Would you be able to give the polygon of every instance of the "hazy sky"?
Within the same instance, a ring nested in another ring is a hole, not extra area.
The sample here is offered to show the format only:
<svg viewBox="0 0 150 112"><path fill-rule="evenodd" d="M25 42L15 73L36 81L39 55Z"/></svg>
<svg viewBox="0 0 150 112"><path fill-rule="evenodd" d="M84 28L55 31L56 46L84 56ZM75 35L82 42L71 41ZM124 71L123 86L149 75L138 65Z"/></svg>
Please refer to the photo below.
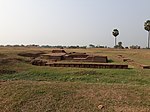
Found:
<svg viewBox="0 0 150 112"><path fill-rule="evenodd" d="M150 19L150 0L0 0L0 44L35 44L46 45L44 44L53 45L87 45L91 44L113 46L114 44L114 39L111 32L115 27L120 31L120 35L118 37L118 41L122 41L124 46L135 45L139 45L143 47L147 47L147 38L148 32L144 31L143 25L146 20Z"/></svg>

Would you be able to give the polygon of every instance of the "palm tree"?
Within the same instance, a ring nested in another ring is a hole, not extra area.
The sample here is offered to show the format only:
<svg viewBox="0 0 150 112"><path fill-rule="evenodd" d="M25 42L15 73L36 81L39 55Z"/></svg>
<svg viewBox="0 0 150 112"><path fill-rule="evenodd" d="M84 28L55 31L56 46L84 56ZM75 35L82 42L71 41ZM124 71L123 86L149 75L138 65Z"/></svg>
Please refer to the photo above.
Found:
<svg viewBox="0 0 150 112"><path fill-rule="evenodd" d="M119 31L116 29L114 29L112 33L115 38L115 45L116 47L117 39L116 37L119 35Z"/></svg>
<svg viewBox="0 0 150 112"><path fill-rule="evenodd" d="M147 20L144 24L144 28L147 32L148 30L148 47L149 49L150 37L150 20Z"/></svg>

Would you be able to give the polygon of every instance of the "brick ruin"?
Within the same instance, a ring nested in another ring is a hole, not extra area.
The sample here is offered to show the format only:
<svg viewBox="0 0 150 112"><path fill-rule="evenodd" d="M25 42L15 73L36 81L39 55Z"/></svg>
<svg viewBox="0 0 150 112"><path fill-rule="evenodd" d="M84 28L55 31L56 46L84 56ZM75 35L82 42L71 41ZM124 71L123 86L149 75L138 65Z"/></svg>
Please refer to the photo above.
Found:
<svg viewBox="0 0 150 112"><path fill-rule="evenodd" d="M42 66L59 67L70 67L87 68L107 68L111 69L109 68L116 69L127 69L128 67L128 65L117 64L113 64L109 63L108 62L107 56L91 55L89 55L85 53L72 52L68 53L63 50L54 50L50 53L46 54L41 54L41 56L40 57L35 59L31 61L32 65Z"/></svg>
<svg viewBox="0 0 150 112"><path fill-rule="evenodd" d="M124 65L114 64L110 64L106 63L106 64L103 63L99 64L101 63L96 64L88 63L46 63L45 66L56 67L71 67L86 68L100 68L115 69L128 69L128 65Z"/></svg>
<svg viewBox="0 0 150 112"><path fill-rule="evenodd" d="M53 61L66 61L81 62L94 62L103 63L107 63L108 61L107 56L92 55L89 55L85 53L81 53L73 52L67 53L63 50L53 50L52 53L46 54L42 54L41 57L43 59L47 59Z"/></svg>

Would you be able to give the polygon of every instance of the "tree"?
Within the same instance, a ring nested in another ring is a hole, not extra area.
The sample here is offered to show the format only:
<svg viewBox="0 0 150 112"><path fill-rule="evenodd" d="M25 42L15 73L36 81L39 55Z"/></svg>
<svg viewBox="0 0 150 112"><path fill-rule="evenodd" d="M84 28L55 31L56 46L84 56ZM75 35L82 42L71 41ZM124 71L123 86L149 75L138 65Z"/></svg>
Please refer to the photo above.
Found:
<svg viewBox="0 0 150 112"><path fill-rule="evenodd" d="M144 28L147 32L148 30L148 47L149 49L150 37L150 20L147 20L144 24Z"/></svg>
<svg viewBox="0 0 150 112"><path fill-rule="evenodd" d="M91 44L88 46L91 48L95 48L95 45Z"/></svg>
<svg viewBox="0 0 150 112"><path fill-rule="evenodd" d="M112 33L115 38L115 45L116 47L117 39L116 37L119 35L119 31L116 29L114 29Z"/></svg>
<svg viewBox="0 0 150 112"><path fill-rule="evenodd" d="M122 47L122 42L118 42L118 45L114 46L114 48L124 49L123 45Z"/></svg>
<svg viewBox="0 0 150 112"><path fill-rule="evenodd" d="M122 42L118 42L118 46L121 47L122 47Z"/></svg>

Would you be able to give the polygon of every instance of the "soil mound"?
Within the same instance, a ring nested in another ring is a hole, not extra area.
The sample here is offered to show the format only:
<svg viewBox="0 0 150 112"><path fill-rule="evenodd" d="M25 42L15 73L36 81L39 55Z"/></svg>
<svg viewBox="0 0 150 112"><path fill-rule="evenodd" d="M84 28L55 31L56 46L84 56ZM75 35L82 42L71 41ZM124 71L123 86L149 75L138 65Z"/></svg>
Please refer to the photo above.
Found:
<svg viewBox="0 0 150 112"><path fill-rule="evenodd" d="M18 58L1 58L0 61L0 65L13 64L19 62L23 62L30 63L30 60Z"/></svg>
<svg viewBox="0 0 150 112"><path fill-rule="evenodd" d="M0 70L0 74L13 74L17 72L13 70Z"/></svg>
<svg viewBox="0 0 150 112"><path fill-rule="evenodd" d="M27 57L31 57L36 58L40 56L41 54L45 54L45 52L41 52L43 51L39 52L24 52L17 54L20 56Z"/></svg>
<svg viewBox="0 0 150 112"><path fill-rule="evenodd" d="M0 58L3 58L7 56L8 55L2 54L0 52Z"/></svg>

